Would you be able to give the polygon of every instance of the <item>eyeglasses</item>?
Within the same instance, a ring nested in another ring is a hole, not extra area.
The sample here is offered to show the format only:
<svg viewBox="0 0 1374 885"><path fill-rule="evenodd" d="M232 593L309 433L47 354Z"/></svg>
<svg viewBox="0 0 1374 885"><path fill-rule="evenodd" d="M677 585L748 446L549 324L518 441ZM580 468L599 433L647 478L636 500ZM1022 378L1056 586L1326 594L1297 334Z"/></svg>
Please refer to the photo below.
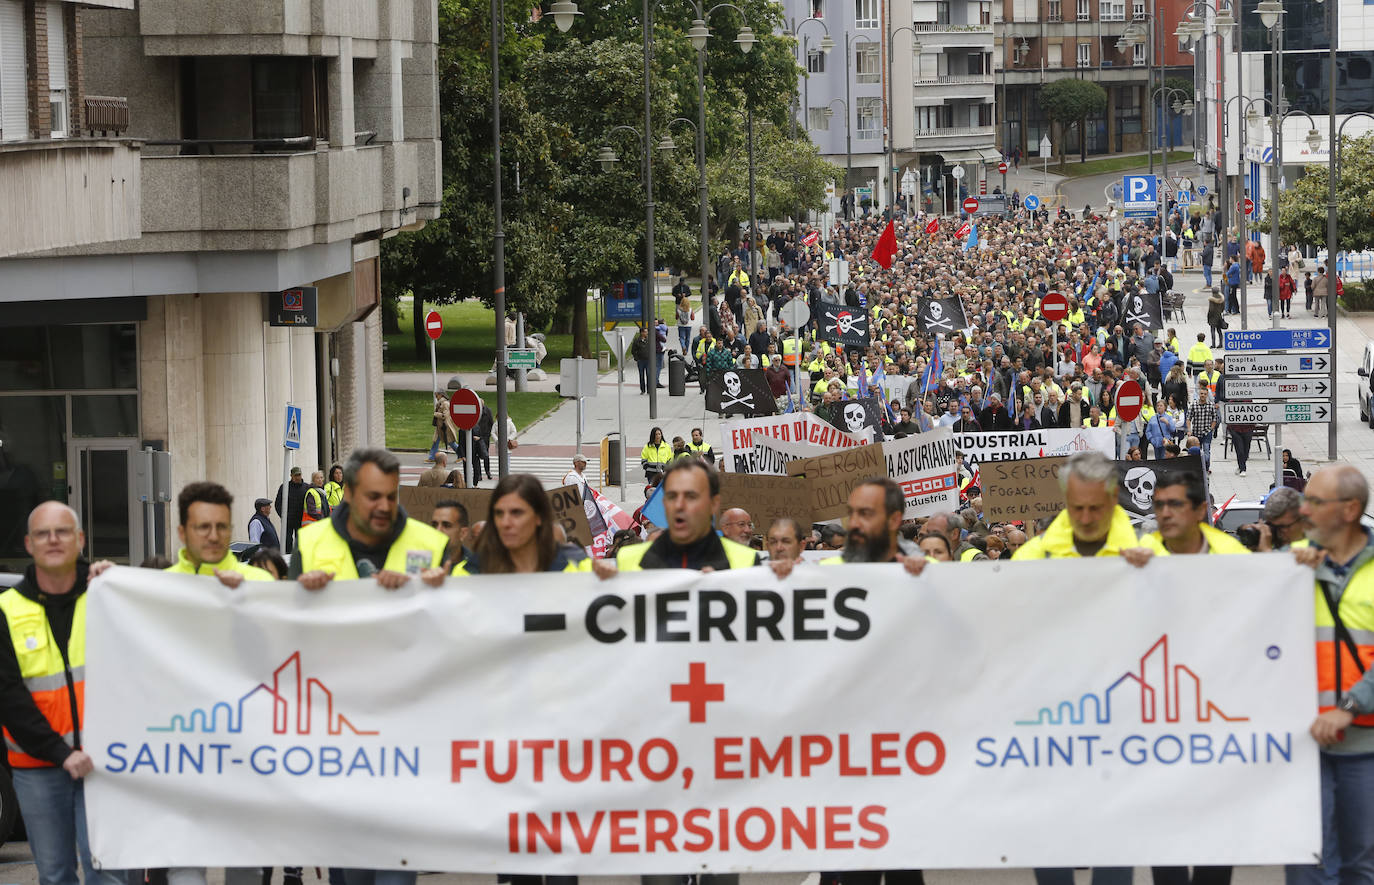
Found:
<svg viewBox="0 0 1374 885"><path fill-rule="evenodd" d="M1303 501L1310 504L1314 507L1319 507L1329 503L1349 501L1356 499L1349 497L1323 498L1311 495L1304 495Z"/></svg>
<svg viewBox="0 0 1374 885"><path fill-rule="evenodd" d="M752 529L755 525L752 521L745 522L722 523L721 528L742 527L747 527Z"/></svg>
<svg viewBox="0 0 1374 885"><path fill-rule="evenodd" d="M204 537L213 534L229 534L231 530L230 526L226 523L203 523L199 524L186 525L186 528L195 535Z"/></svg>
<svg viewBox="0 0 1374 885"><path fill-rule="evenodd" d="M41 543L46 542L51 539L62 541L67 541L73 538L76 533L76 529L72 527L60 527L53 529L41 529L33 531L29 533L30 537L34 540Z"/></svg>

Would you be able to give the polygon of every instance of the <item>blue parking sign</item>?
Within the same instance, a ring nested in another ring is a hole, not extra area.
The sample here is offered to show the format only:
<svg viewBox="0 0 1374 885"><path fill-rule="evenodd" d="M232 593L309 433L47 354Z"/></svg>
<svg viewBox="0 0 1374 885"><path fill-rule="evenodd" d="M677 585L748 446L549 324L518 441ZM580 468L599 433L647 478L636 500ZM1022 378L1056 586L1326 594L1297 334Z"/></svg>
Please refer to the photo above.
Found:
<svg viewBox="0 0 1374 885"><path fill-rule="evenodd" d="M1156 214L1158 206L1158 178L1153 175L1123 175L1123 209L1127 217L1150 217Z"/></svg>

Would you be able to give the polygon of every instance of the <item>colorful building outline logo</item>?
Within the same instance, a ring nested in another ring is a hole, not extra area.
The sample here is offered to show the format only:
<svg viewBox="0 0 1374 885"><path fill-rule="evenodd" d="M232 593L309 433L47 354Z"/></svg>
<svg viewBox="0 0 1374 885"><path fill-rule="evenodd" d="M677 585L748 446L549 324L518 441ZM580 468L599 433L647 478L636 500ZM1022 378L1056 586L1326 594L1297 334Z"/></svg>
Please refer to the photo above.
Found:
<svg viewBox="0 0 1374 885"><path fill-rule="evenodd" d="M273 671L271 685L260 683L235 701L219 701L210 706L208 712L201 708L194 709L187 715L175 714L166 726L148 726L148 732L217 733L222 727L226 733L242 733L246 707L260 695L271 698L273 730L275 734L311 735L313 725L314 701L316 695L323 695L326 729L330 736L343 734L345 729L353 735L366 736L380 734L374 730L359 730L344 714L335 714L333 693L319 678L303 676L300 651L295 651Z"/></svg>
<svg viewBox="0 0 1374 885"><path fill-rule="evenodd" d="M1250 721L1248 716L1230 716L1204 696L1202 679L1188 665L1180 663L1170 666L1168 633L1164 633L1140 658L1138 672L1127 671L1111 682L1101 694L1085 693L1077 701L1065 700L1053 707L1040 707L1035 719L1017 720L1015 724L1020 726L1108 724L1112 722L1112 693L1129 681L1139 686L1141 722L1145 724L1160 721L1161 710L1155 698L1162 694L1162 720L1169 723L1178 723L1183 713L1181 686L1191 691L1194 702L1193 714L1196 722L1212 722L1214 717L1226 722ZM1156 676L1161 687L1158 691L1152 681Z"/></svg>

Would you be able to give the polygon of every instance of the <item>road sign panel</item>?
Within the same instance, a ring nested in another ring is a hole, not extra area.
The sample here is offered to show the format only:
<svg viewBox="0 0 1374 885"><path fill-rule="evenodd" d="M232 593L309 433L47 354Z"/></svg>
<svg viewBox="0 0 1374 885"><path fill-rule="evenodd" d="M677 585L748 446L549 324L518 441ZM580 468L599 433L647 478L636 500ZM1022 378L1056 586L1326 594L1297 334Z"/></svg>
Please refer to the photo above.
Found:
<svg viewBox="0 0 1374 885"><path fill-rule="evenodd" d="M1255 205L1252 199L1246 198L1243 203L1244 211L1246 215L1255 215Z"/></svg>
<svg viewBox="0 0 1374 885"><path fill-rule="evenodd" d="M508 349L506 362L507 368L528 370L537 368L537 351L532 349Z"/></svg>
<svg viewBox="0 0 1374 885"><path fill-rule="evenodd" d="M1310 399L1326 397L1330 388L1326 380L1322 378L1266 378L1236 377L1228 374L1226 384L1226 396L1231 399Z"/></svg>
<svg viewBox="0 0 1374 885"><path fill-rule="evenodd" d="M1190 191L1186 190L1177 190L1175 197L1175 201L1179 204L1192 204L1192 195Z"/></svg>
<svg viewBox="0 0 1374 885"><path fill-rule="evenodd" d="M979 200L974 197L967 197L962 204L963 210L967 213L972 214L976 212L979 206Z"/></svg>
<svg viewBox="0 0 1374 885"><path fill-rule="evenodd" d="M811 318L811 312L805 300L798 298L794 298L783 305L779 313L781 318L786 324L789 330L795 331L805 325Z"/></svg>
<svg viewBox="0 0 1374 885"><path fill-rule="evenodd" d="M287 404L286 408L285 425L283 441L283 448L297 450L301 447L302 408Z"/></svg>
<svg viewBox="0 0 1374 885"><path fill-rule="evenodd" d="M1024 202L1025 208L1030 211L1037 211L1041 204L1040 199L1034 194L1029 194L1025 197Z"/></svg>
<svg viewBox="0 0 1374 885"><path fill-rule="evenodd" d="M1118 418L1126 423L1135 420L1140 414L1143 403L1143 392L1138 382L1130 379L1120 385L1116 395L1115 404Z"/></svg>
<svg viewBox="0 0 1374 885"><path fill-rule="evenodd" d="M1202 196L1206 196L1208 192L1208 188L1204 185L1200 185L1197 189L1198 194Z"/></svg>
<svg viewBox="0 0 1374 885"><path fill-rule="evenodd" d="M1153 214L1157 211L1158 201L1158 178L1153 175L1125 175L1123 179L1123 208L1129 217L1133 217L1131 212Z"/></svg>
<svg viewBox="0 0 1374 885"><path fill-rule="evenodd" d="M1004 175L1008 172L1008 166L1006 162L1002 161L997 165L998 172Z"/></svg>
<svg viewBox="0 0 1374 885"><path fill-rule="evenodd" d="M1193 191L1193 182L1189 177L1185 176L1179 179L1179 189L1190 191Z"/></svg>
<svg viewBox="0 0 1374 885"><path fill-rule="evenodd" d="M436 311L429 311L426 316L424 322L426 335L432 340L436 341L441 337L443 329L443 323L440 314Z"/></svg>
<svg viewBox="0 0 1374 885"><path fill-rule="evenodd" d="M478 422L481 415L482 403L476 392L468 388L463 388L454 392L450 401L449 412L455 426L463 430L471 430Z"/></svg>
<svg viewBox="0 0 1374 885"><path fill-rule="evenodd" d="M1324 354L1303 355L1299 354L1232 354L1225 357L1226 371L1229 385L1231 377L1242 375L1290 374L1326 374L1330 364L1328 356Z"/></svg>
<svg viewBox="0 0 1374 885"><path fill-rule="evenodd" d="M1328 423L1332 412L1328 402L1304 402L1298 403L1270 402L1238 403L1229 401L1223 404L1223 420L1228 424L1277 424L1300 423Z"/></svg>
<svg viewBox="0 0 1374 885"><path fill-rule="evenodd" d="M1223 347L1227 351L1270 351L1327 349L1330 345L1330 332L1325 328L1302 329L1238 330L1225 330Z"/></svg>
<svg viewBox="0 0 1374 885"><path fill-rule="evenodd" d="M1068 313L1068 301L1062 294L1055 292L1049 292L1042 298L1040 309L1043 317L1050 322L1057 322L1067 317Z"/></svg>

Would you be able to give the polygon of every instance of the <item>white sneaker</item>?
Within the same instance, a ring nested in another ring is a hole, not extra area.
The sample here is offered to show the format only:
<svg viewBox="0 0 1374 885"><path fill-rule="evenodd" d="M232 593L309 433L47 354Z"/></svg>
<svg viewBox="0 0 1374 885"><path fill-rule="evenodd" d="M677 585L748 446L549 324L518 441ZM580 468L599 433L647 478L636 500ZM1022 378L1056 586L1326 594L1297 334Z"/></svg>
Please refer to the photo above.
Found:
<svg viewBox="0 0 1374 885"><path fill-rule="evenodd" d="M1244 476L1246 475L1246 471L1242 469L1237 471L1237 475L1240 476Z"/></svg>

